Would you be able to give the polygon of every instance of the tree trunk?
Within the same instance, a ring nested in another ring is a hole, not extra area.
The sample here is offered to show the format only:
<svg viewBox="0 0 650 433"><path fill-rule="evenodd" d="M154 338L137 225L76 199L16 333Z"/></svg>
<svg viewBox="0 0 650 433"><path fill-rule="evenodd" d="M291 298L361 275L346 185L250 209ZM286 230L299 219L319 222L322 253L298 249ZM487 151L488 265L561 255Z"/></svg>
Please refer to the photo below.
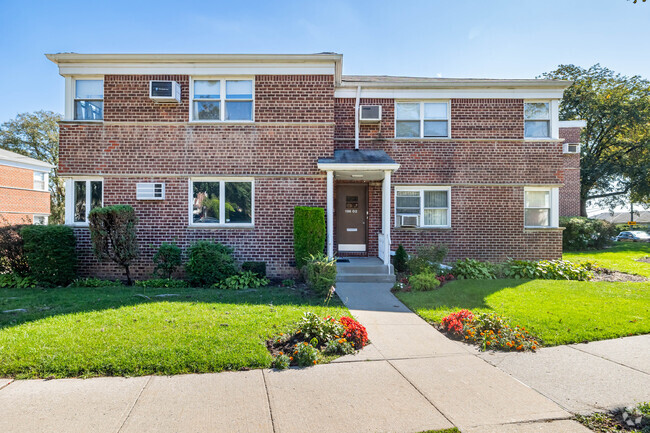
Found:
<svg viewBox="0 0 650 433"><path fill-rule="evenodd" d="M132 285L132 281L131 279L129 265L124 265L127 279L127 286L131 286Z"/></svg>
<svg viewBox="0 0 650 433"><path fill-rule="evenodd" d="M587 217L587 201L581 198L580 201L580 215L584 217Z"/></svg>

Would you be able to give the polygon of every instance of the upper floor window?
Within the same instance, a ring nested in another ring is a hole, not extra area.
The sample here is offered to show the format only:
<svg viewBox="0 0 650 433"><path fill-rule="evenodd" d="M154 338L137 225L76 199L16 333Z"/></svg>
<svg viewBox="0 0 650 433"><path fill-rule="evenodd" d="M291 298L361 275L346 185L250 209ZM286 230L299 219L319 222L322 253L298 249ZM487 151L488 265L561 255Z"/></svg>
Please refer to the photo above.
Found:
<svg viewBox="0 0 650 433"><path fill-rule="evenodd" d="M66 223L77 224L88 224L88 213L94 208L103 206L103 180L71 180L66 186Z"/></svg>
<svg viewBox="0 0 650 433"><path fill-rule="evenodd" d="M75 80L74 115L74 120L103 120L103 80Z"/></svg>
<svg viewBox="0 0 650 433"><path fill-rule="evenodd" d="M200 225L253 225L253 193L253 179L216 180L210 179L196 179L191 182L190 187L192 191L190 206L191 215L189 224Z"/></svg>
<svg viewBox="0 0 650 433"><path fill-rule="evenodd" d="M396 104L395 116L396 120L395 131L396 138L420 138L449 137L449 111L447 102L401 102Z"/></svg>
<svg viewBox="0 0 650 433"><path fill-rule="evenodd" d="M525 138L549 138L551 133L550 128L551 111L549 102L532 102L524 104L525 132Z"/></svg>
<svg viewBox="0 0 650 433"><path fill-rule="evenodd" d="M558 188L532 187L524 189L524 210L525 208L524 223L525 227L557 227L559 215L559 192Z"/></svg>
<svg viewBox="0 0 650 433"><path fill-rule="evenodd" d="M34 172L34 185L33 189L41 191L46 191L48 188L48 178L47 173L43 172Z"/></svg>
<svg viewBox="0 0 650 433"><path fill-rule="evenodd" d="M396 226L401 227L405 226L410 227L450 227L450 187L396 187Z"/></svg>
<svg viewBox="0 0 650 433"><path fill-rule="evenodd" d="M223 121L253 121L253 84L252 80L231 80L221 79L219 80L193 80L192 99L192 120Z"/></svg>

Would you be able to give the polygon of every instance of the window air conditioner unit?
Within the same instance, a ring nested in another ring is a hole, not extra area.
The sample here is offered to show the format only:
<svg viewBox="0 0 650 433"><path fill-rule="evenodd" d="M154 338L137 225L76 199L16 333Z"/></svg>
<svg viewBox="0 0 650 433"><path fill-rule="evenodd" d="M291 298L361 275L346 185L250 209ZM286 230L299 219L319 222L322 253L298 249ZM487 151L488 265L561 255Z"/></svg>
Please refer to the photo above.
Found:
<svg viewBox="0 0 650 433"><path fill-rule="evenodd" d="M563 146L563 153L568 154L579 154L580 152L580 144L574 143L575 144L568 143L564 143Z"/></svg>
<svg viewBox="0 0 650 433"><path fill-rule="evenodd" d="M136 196L137 200L165 200L165 183L137 183L136 190Z"/></svg>
<svg viewBox="0 0 650 433"><path fill-rule="evenodd" d="M180 84L174 81L154 81L150 81L149 96L153 101L163 103L167 102L176 103L180 103L181 99L181 93Z"/></svg>
<svg viewBox="0 0 650 433"><path fill-rule="evenodd" d="M360 123L376 123L381 121L381 113L382 115L381 105L361 105L359 109L360 111Z"/></svg>
<svg viewBox="0 0 650 433"><path fill-rule="evenodd" d="M399 215L400 219L400 227L417 227L419 224L419 215Z"/></svg>

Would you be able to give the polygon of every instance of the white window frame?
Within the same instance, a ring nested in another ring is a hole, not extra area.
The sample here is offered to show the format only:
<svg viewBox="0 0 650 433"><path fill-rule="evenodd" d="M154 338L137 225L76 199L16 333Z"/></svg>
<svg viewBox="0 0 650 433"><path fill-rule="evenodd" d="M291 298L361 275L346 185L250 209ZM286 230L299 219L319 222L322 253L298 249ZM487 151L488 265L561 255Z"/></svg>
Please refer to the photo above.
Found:
<svg viewBox="0 0 650 433"><path fill-rule="evenodd" d="M396 139L412 140L421 139L431 140L442 139L447 139L451 138L451 100L396 100L394 103L394 135ZM404 103L420 103L420 120L419 118L420 126L420 133L419 137L401 137L397 135L397 124L398 120L397 115L397 104L401 104ZM424 126L425 120L444 120L442 119L424 119L424 103L445 103L447 106L447 135L439 137L424 137Z"/></svg>
<svg viewBox="0 0 650 433"><path fill-rule="evenodd" d="M49 191L49 177L47 172L38 171L34 171L33 174L34 178L33 189L37 191ZM43 177L43 188L41 189L37 188L36 185L37 180L36 177L38 175L42 175Z"/></svg>
<svg viewBox="0 0 650 433"><path fill-rule="evenodd" d="M559 139L559 100L537 99L526 99L524 102L524 139L534 141L543 141L551 139ZM528 120L525 116L525 104L530 103L549 103L549 119L529 119L532 120L549 120L549 137L525 137L525 124Z"/></svg>
<svg viewBox="0 0 650 433"><path fill-rule="evenodd" d="M559 228L559 188L555 187L524 187L523 218L524 228L544 229L549 228ZM526 213L525 198L525 194L530 191L544 191L549 192L549 202L550 206L549 219L549 226L527 226L525 220Z"/></svg>
<svg viewBox="0 0 650 433"><path fill-rule="evenodd" d="M251 177L193 177L188 180L188 219L190 227L215 228L249 228L254 227L255 221L255 180ZM193 182L219 182L220 207L219 212L220 223L195 223L193 220ZM223 198L225 195L225 182L237 182L241 183L246 182L251 182L251 223L227 223L225 220L226 216L225 207L225 201Z"/></svg>
<svg viewBox="0 0 650 433"><path fill-rule="evenodd" d="M395 186L394 197L394 214L395 218L394 225L395 228L400 228L398 223L397 202L397 197L398 191L420 191L420 204L419 223L418 228L451 228L451 210L452 206L451 199L451 186L436 186L424 185L422 186ZM424 191L447 191L447 225L424 225Z"/></svg>
<svg viewBox="0 0 650 433"><path fill-rule="evenodd" d="M102 206L104 206L105 200L105 183L103 177L79 177L77 178L69 178L65 180L65 188L66 192L65 197L65 224L73 226L84 227L88 226L88 215L90 211L91 191L90 182L102 181ZM74 221L74 208L75 204L74 199L74 182L78 181L86 181L86 213L84 222L78 222Z"/></svg>
<svg viewBox="0 0 650 433"><path fill-rule="evenodd" d="M253 123L255 120L255 76L192 76L190 79L190 91L189 89L190 98L189 121L193 123ZM194 119L194 81L215 81L219 79L220 85L220 119ZM226 81L251 81L252 85L252 97L251 120L225 120L226 112L226 101L249 101L246 99L228 100L226 97Z"/></svg>
<svg viewBox="0 0 650 433"><path fill-rule="evenodd" d="M102 119L89 120L77 119L75 118L76 88L76 82L86 80L101 80L105 85L105 80L103 75L90 75L88 76L76 76L66 77L66 100L64 116L65 120L72 120L82 122L95 122L100 123L104 121L105 105L103 107L103 112ZM93 99L98 100L105 101L105 96L101 99ZM79 99L83 101L87 99Z"/></svg>

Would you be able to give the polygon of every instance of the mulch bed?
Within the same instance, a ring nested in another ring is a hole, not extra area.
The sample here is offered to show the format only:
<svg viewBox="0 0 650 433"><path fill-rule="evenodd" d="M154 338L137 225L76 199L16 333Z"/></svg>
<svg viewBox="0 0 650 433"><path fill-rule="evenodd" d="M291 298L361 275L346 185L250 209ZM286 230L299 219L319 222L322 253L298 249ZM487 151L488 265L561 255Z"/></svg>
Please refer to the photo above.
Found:
<svg viewBox="0 0 650 433"><path fill-rule="evenodd" d="M638 259L635 260L639 262L650 263L650 256L646 256Z"/></svg>
<svg viewBox="0 0 650 433"><path fill-rule="evenodd" d="M631 274L626 273L604 268L599 268L594 274L594 276L591 281L616 282L642 282L647 281L647 278L642 276Z"/></svg>

